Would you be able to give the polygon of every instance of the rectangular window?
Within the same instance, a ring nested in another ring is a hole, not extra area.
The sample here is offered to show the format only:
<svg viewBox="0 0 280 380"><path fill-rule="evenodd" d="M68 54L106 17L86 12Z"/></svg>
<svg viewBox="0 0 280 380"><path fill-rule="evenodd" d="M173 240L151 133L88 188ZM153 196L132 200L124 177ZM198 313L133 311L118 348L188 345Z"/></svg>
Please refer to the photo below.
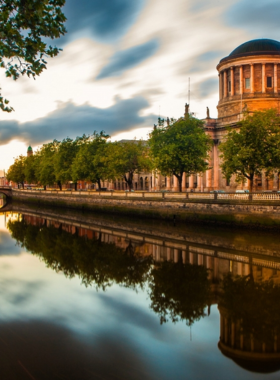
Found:
<svg viewBox="0 0 280 380"><path fill-rule="evenodd" d="M272 88L272 77L267 77L267 88Z"/></svg>
<svg viewBox="0 0 280 380"><path fill-rule="evenodd" d="M228 92L231 93L231 81L228 81Z"/></svg>
<svg viewBox="0 0 280 380"><path fill-rule="evenodd" d="M245 89L250 89L250 78L245 78Z"/></svg>

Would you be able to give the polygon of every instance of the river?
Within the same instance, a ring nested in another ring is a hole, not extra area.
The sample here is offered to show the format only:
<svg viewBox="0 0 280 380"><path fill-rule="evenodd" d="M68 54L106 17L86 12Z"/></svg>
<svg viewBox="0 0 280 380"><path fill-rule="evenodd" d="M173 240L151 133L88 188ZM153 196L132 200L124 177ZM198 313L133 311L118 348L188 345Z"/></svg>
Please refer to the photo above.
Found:
<svg viewBox="0 0 280 380"><path fill-rule="evenodd" d="M280 234L269 232L224 229L216 227L180 224L146 220L135 220L55 209L37 208L25 205L13 205L0 214L0 350L0 379L34 379L38 380L71 379L116 379L206 380L280 379Z"/></svg>

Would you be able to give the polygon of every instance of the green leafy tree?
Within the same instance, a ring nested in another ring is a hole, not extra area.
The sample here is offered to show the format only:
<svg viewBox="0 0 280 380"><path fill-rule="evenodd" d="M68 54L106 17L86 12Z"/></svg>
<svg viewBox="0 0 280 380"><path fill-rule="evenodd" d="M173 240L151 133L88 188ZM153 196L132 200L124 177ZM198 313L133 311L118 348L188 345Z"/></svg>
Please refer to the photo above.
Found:
<svg viewBox="0 0 280 380"><path fill-rule="evenodd" d="M228 180L235 174L237 182L244 182L246 179L249 180L250 191L252 191L255 176L261 174L262 170L271 171L276 167L280 168L280 155L278 150L280 147L280 119L277 115L276 110L271 109L266 111L260 111L256 112L252 115L247 114L244 119L237 124L238 129L233 129L229 130L225 141L219 147L221 153L221 157L223 161L221 167L224 175Z"/></svg>
<svg viewBox="0 0 280 380"><path fill-rule="evenodd" d="M9 167L7 174L7 179L8 181L12 181L18 184L18 188L19 188L21 184L23 188L24 187L25 175L25 165L26 157L25 157L21 155L15 159L14 164Z"/></svg>
<svg viewBox="0 0 280 380"><path fill-rule="evenodd" d="M104 159L108 168L108 178L123 178L127 184L130 192L133 185L133 178L134 174L151 169L151 162L149 156L149 151L146 142L141 140L139 141L134 140L130 141L121 141L108 144L107 150L107 155Z"/></svg>
<svg viewBox="0 0 280 380"><path fill-rule="evenodd" d="M203 173L209 168L207 160L209 151L211 150L212 142L209 136L204 131L203 126L203 122L190 116L184 120L180 120L171 125L165 127L161 125L153 130L150 134L149 144L150 148L150 154L153 160L153 164L154 168L159 170L164 175L168 176L173 175L177 177L179 186L179 191L182 192L182 178L184 172L188 176L197 173Z"/></svg>
<svg viewBox="0 0 280 380"><path fill-rule="evenodd" d="M66 30L64 24L66 19L61 9L66 0L1 0L0 3L0 66L6 70L6 77L12 77L15 81L21 75L26 75L34 78L42 72L46 67L46 57L53 57L57 55L61 49L47 45L43 39L48 38L54 39L65 34ZM0 108L4 111L10 112L14 109L8 106L9 101L0 96Z"/></svg>
<svg viewBox="0 0 280 380"><path fill-rule="evenodd" d="M34 154L26 158L24 164L24 173L26 182L30 184L31 183L38 183L38 179L37 174L38 170L37 167L39 163L39 158L38 154Z"/></svg>
<svg viewBox="0 0 280 380"><path fill-rule="evenodd" d="M43 145L37 154L39 156L37 157L38 161L36 167L36 177L39 183L45 187L48 185L52 185L56 182L59 187L61 191L62 187L60 180L56 180L54 163L55 165L55 157L57 153L58 149L60 143L55 139L53 142Z"/></svg>
<svg viewBox="0 0 280 380"><path fill-rule="evenodd" d="M101 187L101 180L107 179L107 173L108 171L105 159L106 155L106 141L110 136L101 131L99 135L96 131L95 133L91 136L84 140L83 144L81 144L77 153L73 161L71 168L73 181L76 182L79 180L88 180L94 183L98 183L99 190Z"/></svg>
<svg viewBox="0 0 280 380"><path fill-rule="evenodd" d="M85 135L81 137L77 137L74 141L68 137L60 142L55 156L54 157L54 165L56 181L58 181L62 184L67 182L72 181L73 177L72 176L72 165L78 152L81 145L84 144L87 139ZM77 190L77 178L74 182L75 190Z"/></svg>

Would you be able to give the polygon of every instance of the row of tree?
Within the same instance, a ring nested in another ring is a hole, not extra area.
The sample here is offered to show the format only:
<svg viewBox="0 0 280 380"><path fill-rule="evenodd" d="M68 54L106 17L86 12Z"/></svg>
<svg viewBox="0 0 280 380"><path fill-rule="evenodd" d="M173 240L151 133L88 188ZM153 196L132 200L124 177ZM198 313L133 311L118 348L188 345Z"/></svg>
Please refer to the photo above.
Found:
<svg viewBox="0 0 280 380"><path fill-rule="evenodd" d="M145 171L158 170L163 176L177 176L180 192L182 188L183 172L188 176L198 173L202 175L209 167L209 154L212 148L212 139L205 133L203 121L190 117L176 121L171 125L164 126L164 120L160 119L158 124L150 134L148 141L129 141L109 142L110 136L103 131L89 136L78 137L74 140L67 138L61 141L56 140L42 146L34 155L27 157L19 156L9 170L7 179L19 184L28 183L36 183L42 186L57 184L61 189L63 184L72 181L77 189L77 180L84 180L96 183L101 187L101 181L122 178L131 190L133 185L133 175ZM279 174L280 166L280 118L275 110L270 110L257 112L252 115L247 114L244 119L237 124L237 128L230 128L224 141L219 145L222 161L221 169L228 181L234 174L237 182L248 180L252 189L255 176L261 174L264 169L268 177L275 171Z"/></svg>
<svg viewBox="0 0 280 380"><path fill-rule="evenodd" d="M71 181L75 184L75 190L79 180L91 181L101 187L101 181L108 180L115 180L121 178L127 183L129 190L132 190L134 174L157 169L164 175L174 175L178 178L180 190L182 186L182 176L184 172L189 175L199 172L204 172L208 167L208 153L211 149L211 140L203 130L203 123L197 119L191 117L187 119L176 122L172 125L164 127L159 119L159 126L151 133L148 142L140 140L109 142L110 136L103 131L87 136L78 137L74 140L67 138L61 141L56 140L44 145L30 157L19 156L8 170L7 179L22 185L26 182L39 184L43 186L57 184L61 190L62 185Z"/></svg>

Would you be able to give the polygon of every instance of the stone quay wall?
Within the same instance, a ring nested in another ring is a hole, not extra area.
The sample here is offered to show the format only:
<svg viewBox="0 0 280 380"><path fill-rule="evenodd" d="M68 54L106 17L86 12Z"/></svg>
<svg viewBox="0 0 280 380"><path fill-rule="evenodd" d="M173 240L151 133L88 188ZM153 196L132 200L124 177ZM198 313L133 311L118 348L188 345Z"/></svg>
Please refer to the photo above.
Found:
<svg viewBox="0 0 280 380"><path fill-rule="evenodd" d="M232 199L194 199L182 198L178 199L174 198L157 198L156 194L150 193L143 198L141 194L137 197L135 193L132 199L125 194L116 196L112 194L110 197L95 193L90 194L75 192L53 192L20 190L12 189L12 198L17 201L62 207L110 213L122 214L137 217L144 217L197 222L239 226L244 226L258 228L280 228L280 202L276 200L274 201L256 201Z"/></svg>

